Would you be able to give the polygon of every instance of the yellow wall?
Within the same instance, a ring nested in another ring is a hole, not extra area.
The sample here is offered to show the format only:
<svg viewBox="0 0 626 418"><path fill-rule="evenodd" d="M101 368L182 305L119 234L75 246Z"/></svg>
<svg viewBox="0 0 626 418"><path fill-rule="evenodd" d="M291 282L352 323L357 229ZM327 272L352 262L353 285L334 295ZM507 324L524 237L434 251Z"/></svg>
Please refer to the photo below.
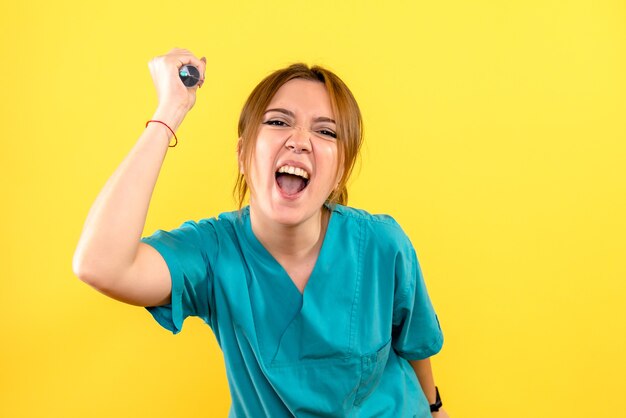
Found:
<svg viewBox="0 0 626 418"><path fill-rule="evenodd" d="M395 215L414 242L447 339L443 351L434 361L436 377L449 413L454 417L560 417L619 416L625 410L624 389L626 338L626 4L619 0L558 1L554 0L398 2L383 6L373 2L216 2L40 1L3 3L0 7L0 115L1 253L0 308L0 417L225 417L230 400L220 353L210 329L192 318L176 338L159 327L144 310L104 298L72 276L71 258L87 212L98 191L139 135L157 103L146 62L176 45L208 57L208 77L194 109L178 132L180 144L168 153L151 206L145 232L176 227L185 220L212 216L235 207L230 193L236 176L235 149L237 113L251 88L270 71L295 61L324 64L337 72L351 86L364 112L367 143L351 195L351 205Z"/></svg>

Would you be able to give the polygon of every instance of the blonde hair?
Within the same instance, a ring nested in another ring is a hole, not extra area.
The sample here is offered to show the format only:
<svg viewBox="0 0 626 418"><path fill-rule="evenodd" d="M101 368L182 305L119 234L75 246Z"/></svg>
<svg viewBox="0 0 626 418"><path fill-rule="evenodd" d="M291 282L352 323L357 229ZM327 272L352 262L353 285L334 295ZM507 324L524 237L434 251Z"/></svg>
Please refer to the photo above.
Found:
<svg viewBox="0 0 626 418"><path fill-rule="evenodd" d="M261 81L253 90L243 106L238 123L239 151L244 172L239 174L234 190L240 210L243 205L249 187L244 174L249 172L249 168L263 116L270 102L281 86L293 79L302 79L316 81L323 83L330 97L331 107L335 117L339 161L344 163L338 165L337 174L344 167L337 187L330 195L326 201L330 204L339 204L346 205L348 200L347 182L353 170L361 145L363 137L362 130L362 119L359 107L352 93L341 79L330 71L319 66L310 67L302 63L296 63L274 72Z"/></svg>

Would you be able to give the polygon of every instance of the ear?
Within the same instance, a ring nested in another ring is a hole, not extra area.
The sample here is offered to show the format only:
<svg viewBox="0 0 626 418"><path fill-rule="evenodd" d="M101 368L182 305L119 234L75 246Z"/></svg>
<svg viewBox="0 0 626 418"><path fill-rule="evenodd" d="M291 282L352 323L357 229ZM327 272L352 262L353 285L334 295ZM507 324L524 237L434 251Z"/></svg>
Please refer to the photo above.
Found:
<svg viewBox="0 0 626 418"><path fill-rule="evenodd" d="M242 160L242 139L241 136L238 140L237 145L236 152L237 150L237 158L238 162L239 170L242 175L244 174L244 166Z"/></svg>

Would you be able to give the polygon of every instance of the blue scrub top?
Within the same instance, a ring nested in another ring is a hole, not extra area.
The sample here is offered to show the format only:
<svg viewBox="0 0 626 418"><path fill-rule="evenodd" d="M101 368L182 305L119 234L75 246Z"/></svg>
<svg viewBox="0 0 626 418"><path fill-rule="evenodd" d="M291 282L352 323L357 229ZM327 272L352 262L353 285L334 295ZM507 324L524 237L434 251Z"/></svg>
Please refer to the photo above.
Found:
<svg viewBox="0 0 626 418"><path fill-rule="evenodd" d="M405 233L390 216L373 214L337 204L333 209L318 259L303 293L299 291L286 272L257 239L251 228L249 207L214 218L186 222L178 229L167 232L159 230L142 241L154 247L163 257L170 271L172 282L172 304L146 308L162 326L174 333L179 333L187 316L199 316L211 327L223 352L232 401L229 417L431 417L429 407L409 360L424 359L437 353L443 345L443 336L427 292L414 249Z"/></svg>

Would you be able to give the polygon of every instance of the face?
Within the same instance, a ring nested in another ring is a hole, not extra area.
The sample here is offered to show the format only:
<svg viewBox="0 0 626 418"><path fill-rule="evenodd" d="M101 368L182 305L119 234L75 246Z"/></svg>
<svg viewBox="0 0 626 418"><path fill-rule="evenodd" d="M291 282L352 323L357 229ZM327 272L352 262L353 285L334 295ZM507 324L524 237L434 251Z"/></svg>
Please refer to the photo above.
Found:
<svg viewBox="0 0 626 418"><path fill-rule="evenodd" d="M245 176L251 190L250 201L251 209L255 215L285 225L298 225L310 219L320 211L324 203L338 183L338 155L335 118L331 108L330 98L323 83L301 79L294 79L286 83L278 90L265 111L250 165L250 172Z"/></svg>

